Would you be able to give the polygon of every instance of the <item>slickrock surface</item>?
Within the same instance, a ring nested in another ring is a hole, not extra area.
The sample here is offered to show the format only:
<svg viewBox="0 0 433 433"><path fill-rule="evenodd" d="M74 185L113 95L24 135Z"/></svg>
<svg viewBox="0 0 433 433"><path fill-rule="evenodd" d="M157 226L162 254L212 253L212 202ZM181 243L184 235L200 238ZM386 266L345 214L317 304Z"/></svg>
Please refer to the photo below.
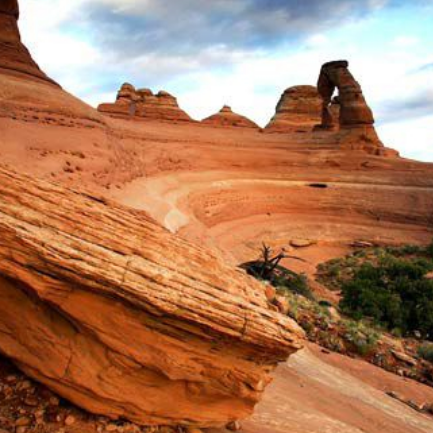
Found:
<svg viewBox="0 0 433 433"><path fill-rule="evenodd" d="M47 77L40 69L31 56L26 47L22 44L17 22L19 18L19 6L17 0L2 0L0 3L0 69L2 72L20 76L24 75L30 79L41 80L57 85L54 81Z"/></svg>
<svg viewBox="0 0 433 433"><path fill-rule="evenodd" d="M301 85L287 88L282 95L277 105L275 114L264 130L266 132L279 132L283 133L292 132L311 132L316 124L320 123L322 104L322 99L318 92L316 87L307 85Z"/></svg>
<svg viewBox="0 0 433 433"><path fill-rule="evenodd" d="M98 111L105 114L115 117L140 118L142 119L177 122L192 122L190 116L180 108L176 98L167 92L159 90L158 94L153 94L150 89L137 89L132 85L128 83L124 83L118 93L115 103L106 103L98 105Z"/></svg>
<svg viewBox="0 0 433 433"><path fill-rule="evenodd" d="M259 126L257 124L246 117L236 113L232 111L231 107L225 105L219 112L209 117L202 120L202 123L214 126L232 127L236 127L251 128L259 129Z"/></svg>
<svg viewBox="0 0 433 433"><path fill-rule="evenodd" d="M263 286L244 274L229 267L206 251L170 234L145 214L119 206L0 168L0 349L24 371L86 410L114 417L125 417L141 424L217 426L250 415L270 379L269 374L275 365L300 348L299 337L304 334L292 320L268 309Z"/></svg>

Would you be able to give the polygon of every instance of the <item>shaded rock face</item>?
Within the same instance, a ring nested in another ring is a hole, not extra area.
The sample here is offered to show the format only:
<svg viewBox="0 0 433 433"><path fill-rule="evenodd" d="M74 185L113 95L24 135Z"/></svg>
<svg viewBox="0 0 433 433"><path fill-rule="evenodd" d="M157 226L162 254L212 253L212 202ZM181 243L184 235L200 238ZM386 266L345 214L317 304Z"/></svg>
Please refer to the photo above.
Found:
<svg viewBox="0 0 433 433"><path fill-rule="evenodd" d="M259 129L259 126L257 124L246 117L239 114L233 112L230 106L225 105L219 112L201 121L203 122L201 123L216 126L231 127L235 127L254 128Z"/></svg>
<svg viewBox="0 0 433 433"><path fill-rule="evenodd" d="M275 365L300 348L299 338L304 334L290 318L269 309L262 284L228 266L209 252L169 233L144 213L0 168L0 351L10 358L26 373L76 404L92 412L115 418L121 417L146 425L169 425L220 426L250 414L262 395Z"/></svg>
<svg viewBox="0 0 433 433"><path fill-rule="evenodd" d="M318 92L316 87L307 85L301 85L288 88L283 93L276 107L276 113L269 123L265 128L265 132L310 132L317 123L320 122L322 105L322 99Z"/></svg>
<svg viewBox="0 0 433 433"><path fill-rule="evenodd" d="M124 83L118 92L116 102L112 104L108 103L100 104L97 111L116 117L144 118L144 119L188 122L192 121L189 115L180 108L175 97L164 91L159 91L156 95L149 89L137 89L132 85L128 83Z"/></svg>
<svg viewBox="0 0 433 433"><path fill-rule="evenodd" d="M0 4L0 70L4 73L20 76L24 75L28 78L36 80L41 80L52 84L56 84L42 72L32 58L28 50L22 43L20 33L18 28L19 8L17 0L2 0Z"/></svg>

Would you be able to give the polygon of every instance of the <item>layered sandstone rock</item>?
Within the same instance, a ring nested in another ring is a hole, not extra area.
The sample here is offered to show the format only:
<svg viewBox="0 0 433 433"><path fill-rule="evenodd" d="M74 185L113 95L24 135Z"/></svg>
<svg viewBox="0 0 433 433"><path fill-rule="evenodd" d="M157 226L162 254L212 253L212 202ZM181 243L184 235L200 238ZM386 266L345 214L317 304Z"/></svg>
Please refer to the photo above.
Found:
<svg viewBox="0 0 433 433"><path fill-rule="evenodd" d="M266 127L264 132L310 132L313 128L320 120L321 116L322 100L318 92L316 87L307 85L288 87L281 96L276 108L276 112L274 116Z"/></svg>
<svg viewBox="0 0 433 433"><path fill-rule="evenodd" d="M335 137L338 144L369 151L375 151L383 146L378 137L374 127L374 119L372 111L367 104L360 85L355 79L348 68L348 62L344 60L342 61L334 61L324 64L321 69L318 81L318 90L322 98L322 115L320 129L325 130L330 130L339 129L339 135ZM336 101L339 106L338 115L338 119L335 118L335 110L332 97L336 88L339 93Z"/></svg>
<svg viewBox="0 0 433 433"><path fill-rule="evenodd" d="M270 373L276 364L300 348L301 330L291 319L268 309L263 286L241 272L229 267L210 253L171 234L142 212L132 210L77 192L0 168L0 351L9 357L25 372L83 408L115 418L124 417L141 424L219 426L250 414L270 380Z"/></svg>
<svg viewBox="0 0 433 433"><path fill-rule="evenodd" d="M174 96L164 91L159 91L156 95L149 89L137 89L132 85L128 83L124 83L118 92L115 103L106 103L98 105L98 111L116 117L121 117L140 118L152 120L190 122L192 121L191 117L179 107L177 100Z"/></svg>
<svg viewBox="0 0 433 433"><path fill-rule="evenodd" d="M7 73L16 76L25 76L29 79L42 80L51 84L57 84L43 73L34 61L26 47L22 43L20 33L18 28L19 8L17 0L2 0L0 3L0 72Z"/></svg>
<svg viewBox="0 0 433 433"><path fill-rule="evenodd" d="M246 117L236 113L232 111L231 107L225 105L219 112L203 120L202 119L202 123L214 126L254 128L258 129L259 127L257 124Z"/></svg>

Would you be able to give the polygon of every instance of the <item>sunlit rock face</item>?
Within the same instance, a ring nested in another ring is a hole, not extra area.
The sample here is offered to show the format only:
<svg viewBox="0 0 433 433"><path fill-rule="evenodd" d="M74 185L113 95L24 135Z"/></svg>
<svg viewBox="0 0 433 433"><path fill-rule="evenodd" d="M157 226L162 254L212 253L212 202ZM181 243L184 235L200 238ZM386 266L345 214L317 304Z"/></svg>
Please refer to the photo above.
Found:
<svg viewBox="0 0 433 433"><path fill-rule="evenodd" d="M24 75L32 79L45 81L54 84L54 82L43 73L33 59L26 47L22 44L20 34L18 27L19 11L18 1L14 0L2 0L0 4L0 69L4 73L8 73L12 75L19 76Z"/></svg>
<svg viewBox="0 0 433 433"><path fill-rule="evenodd" d="M191 122L193 121L189 115L179 107L177 100L174 96L165 91L159 91L156 95L149 89L136 89L132 84L124 83L118 92L115 103L103 103L98 106L98 111L105 114L116 117L154 120L176 122Z"/></svg>
<svg viewBox="0 0 433 433"><path fill-rule="evenodd" d="M231 127L252 128L259 129L257 124L246 117L234 112L229 106L225 105L219 112L203 120L201 123L214 126Z"/></svg>
<svg viewBox="0 0 433 433"><path fill-rule="evenodd" d="M287 88L281 96L276 108L276 112L274 116L266 127L264 132L280 132L284 133L297 132L311 132L314 126L320 122L321 117L322 99L318 92L316 87L307 85L302 85Z"/></svg>

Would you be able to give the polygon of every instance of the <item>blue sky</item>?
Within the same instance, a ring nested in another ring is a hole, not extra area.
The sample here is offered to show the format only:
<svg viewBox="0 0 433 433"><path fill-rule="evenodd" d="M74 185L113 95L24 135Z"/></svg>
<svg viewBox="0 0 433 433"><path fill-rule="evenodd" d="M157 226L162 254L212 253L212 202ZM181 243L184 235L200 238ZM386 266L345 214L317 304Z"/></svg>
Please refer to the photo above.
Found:
<svg viewBox="0 0 433 433"><path fill-rule="evenodd" d="M398 149L404 156L433 162L433 0L110 0L21 0L22 18L20 24L24 40L43 69L71 92L95 106L101 102L113 101L119 85L126 81L141 87L167 90L177 96L181 106L195 118L200 119L216 112L225 104L263 125L267 123L283 90L293 85L316 83L321 64L329 60L347 59L355 76L361 84L368 102L374 111L380 135L385 144Z"/></svg>

